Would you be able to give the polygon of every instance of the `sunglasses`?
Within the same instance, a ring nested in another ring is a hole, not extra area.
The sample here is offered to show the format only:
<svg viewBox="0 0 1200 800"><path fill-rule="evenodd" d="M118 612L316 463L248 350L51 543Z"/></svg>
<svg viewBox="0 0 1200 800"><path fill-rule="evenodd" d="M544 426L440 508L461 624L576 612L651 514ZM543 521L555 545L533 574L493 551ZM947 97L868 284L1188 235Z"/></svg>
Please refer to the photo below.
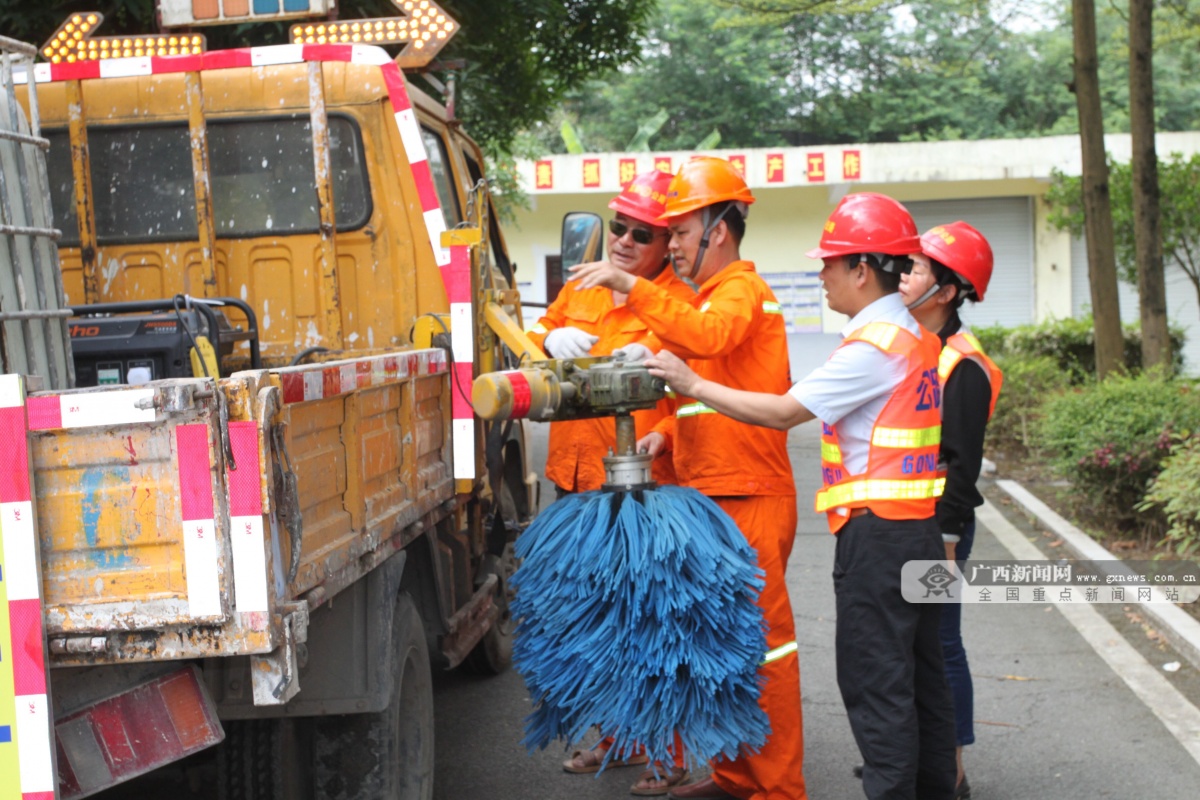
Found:
<svg viewBox="0 0 1200 800"><path fill-rule="evenodd" d="M658 235L657 233L651 230L643 228L631 227L615 219L611 219L608 224L609 229L612 234L618 238L623 237L628 231L635 243L643 245L651 244Z"/></svg>

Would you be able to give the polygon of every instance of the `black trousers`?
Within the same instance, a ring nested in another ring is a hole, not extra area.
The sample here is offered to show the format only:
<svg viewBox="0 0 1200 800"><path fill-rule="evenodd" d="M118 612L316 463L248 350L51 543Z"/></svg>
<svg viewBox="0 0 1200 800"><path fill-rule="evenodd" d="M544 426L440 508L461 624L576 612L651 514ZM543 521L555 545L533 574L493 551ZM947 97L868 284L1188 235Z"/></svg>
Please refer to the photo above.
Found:
<svg viewBox="0 0 1200 800"><path fill-rule="evenodd" d="M849 520L838 534L833 575L836 595L836 654L838 682L853 733L863 758L863 789L870 800L953 800L956 778L954 717L950 691L945 677L939 633L940 605L907 603L901 595L901 568L908 560L945 560L945 550L935 520L886 520L869 513Z"/></svg>

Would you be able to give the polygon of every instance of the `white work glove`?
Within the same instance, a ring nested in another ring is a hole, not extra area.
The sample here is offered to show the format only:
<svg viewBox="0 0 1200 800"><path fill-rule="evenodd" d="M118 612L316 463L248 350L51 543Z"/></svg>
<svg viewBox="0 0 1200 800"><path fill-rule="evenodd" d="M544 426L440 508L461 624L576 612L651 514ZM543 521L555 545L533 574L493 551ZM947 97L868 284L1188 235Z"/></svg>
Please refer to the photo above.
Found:
<svg viewBox="0 0 1200 800"><path fill-rule="evenodd" d="M642 362L654 355L652 351L645 345L638 343L632 343L613 350L613 355L628 362Z"/></svg>
<svg viewBox="0 0 1200 800"><path fill-rule="evenodd" d="M599 337L573 327L562 327L551 330L544 340L544 348L553 358L578 358L587 357L592 346L597 342Z"/></svg>

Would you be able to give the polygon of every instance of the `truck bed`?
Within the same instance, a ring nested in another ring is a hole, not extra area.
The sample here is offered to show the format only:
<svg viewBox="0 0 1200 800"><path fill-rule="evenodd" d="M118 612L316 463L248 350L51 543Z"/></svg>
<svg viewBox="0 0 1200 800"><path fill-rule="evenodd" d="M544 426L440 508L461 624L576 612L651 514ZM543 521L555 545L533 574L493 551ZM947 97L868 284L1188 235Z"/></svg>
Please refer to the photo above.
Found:
<svg viewBox="0 0 1200 800"><path fill-rule="evenodd" d="M47 631L54 666L176 659L272 652L285 638L285 617L302 606L316 605L345 588L454 508L447 359L441 349L411 350L312 365L237 373L228 378L165 380L138 387L114 387L32 394L29 403L36 504L42 548Z"/></svg>

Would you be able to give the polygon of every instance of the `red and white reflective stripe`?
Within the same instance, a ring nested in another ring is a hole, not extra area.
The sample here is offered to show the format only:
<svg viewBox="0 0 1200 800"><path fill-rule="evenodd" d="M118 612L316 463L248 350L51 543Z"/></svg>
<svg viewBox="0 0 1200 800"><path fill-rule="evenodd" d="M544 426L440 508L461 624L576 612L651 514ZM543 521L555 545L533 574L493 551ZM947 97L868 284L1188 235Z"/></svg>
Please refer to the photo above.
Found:
<svg viewBox="0 0 1200 800"><path fill-rule="evenodd" d="M189 613L194 618L218 617L221 613L218 568L218 550L216 541L208 426L204 424L190 424L176 426L176 437L183 540Z"/></svg>
<svg viewBox="0 0 1200 800"><path fill-rule="evenodd" d="M265 630L267 626L268 590L260 469L261 465L257 424L252 421L229 422L230 444L236 469L227 470L230 505L230 532L234 577L235 605L245 627L254 630Z"/></svg>
<svg viewBox="0 0 1200 800"><path fill-rule="evenodd" d="M280 376L284 404L332 398L352 392L358 389L385 385L420 375L431 375L447 371L446 353L440 349L424 349L401 354L369 357L272 370Z"/></svg>
<svg viewBox="0 0 1200 800"><path fill-rule="evenodd" d="M471 267L470 248L466 245L454 245L449 248L451 254L449 263L442 271L450 306L451 330L451 348L454 361L451 392L452 396L454 475L456 479L473 479L475 475L475 450L474 411L468 399L473 385L474 338L475 334L472 310L470 273Z"/></svg>
<svg viewBox="0 0 1200 800"><path fill-rule="evenodd" d="M155 389L113 389L102 391L28 397L29 426L31 430L44 430L155 422L156 414L153 404Z"/></svg>
<svg viewBox="0 0 1200 800"><path fill-rule="evenodd" d="M0 591L7 600L1 610L0 629L8 628L10 640L0 642L0 699L0 709L13 708L13 717L6 719L4 710L0 712L0 765L14 765L16 769L0 770L0 796L19 796L24 800L53 800L56 781L53 759L53 742L47 688L44 626L40 591L39 548L33 514L24 385L20 375L1 375L0 380L0 560Z"/></svg>

